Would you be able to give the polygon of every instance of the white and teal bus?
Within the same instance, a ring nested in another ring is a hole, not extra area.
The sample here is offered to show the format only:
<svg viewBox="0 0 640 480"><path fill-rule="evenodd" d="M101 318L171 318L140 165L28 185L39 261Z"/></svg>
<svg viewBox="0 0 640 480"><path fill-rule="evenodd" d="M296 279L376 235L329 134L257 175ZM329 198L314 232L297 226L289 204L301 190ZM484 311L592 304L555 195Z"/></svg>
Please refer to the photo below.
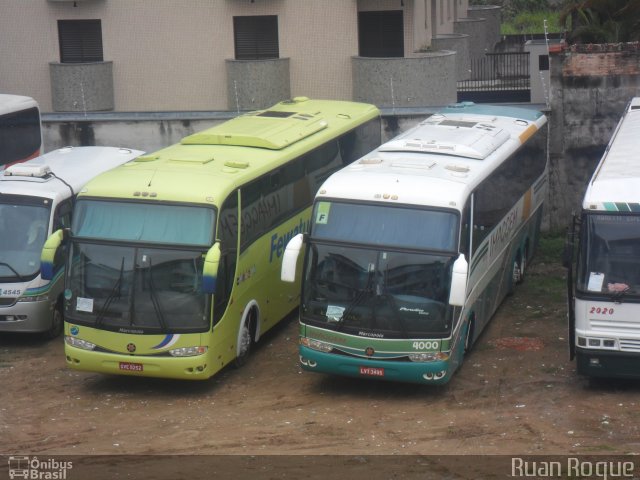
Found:
<svg viewBox="0 0 640 480"><path fill-rule="evenodd" d="M332 173L355 160L380 144L381 131L379 111L372 104L296 98L259 111L251 112L182 139L180 143L140 157L93 180L79 195L71 228L56 233L48 240L42 262L48 263L62 243L68 244L69 254L65 295L65 356L68 365L73 369L106 373L198 380L209 378L228 363L244 364L253 343L299 305L299 286L283 285L279 280L281 257L288 238L308 228L313 198L319 186Z"/></svg>
<svg viewBox="0 0 640 480"><path fill-rule="evenodd" d="M541 112L520 108L484 106L462 103L448 107L331 176L321 187L315 198L310 229L288 242L283 262L282 279L289 282L296 277L296 262L301 246L306 245L301 292L299 361L305 371L431 384L447 383L508 292L522 279L537 242L548 181L544 136L539 134L547 119Z"/></svg>
<svg viewBox="0 0 640 480"><path fill-rule="evenodd" d="M62 255L50 266L54 269L41 274L40 256L46 239L51 232L69 226L75 197L89 180L99 174L124 163L144 152L113 147L65 147L27 161L10 166L0 174L0 332L43 332L53 338L62 332L62 303L64 260Z"/></svg>
<svg viewBox="0 0 640 480"><path fill-rule="evenodd" d="M571 358L576 358L578 374L594 377L640 378L640 163L636 160L640 147L640 96L631 100L613 135L587 187L580 215L575 217L569 238L568 277L569 342ZM577 249L573 249L574 238L577 239Z"/></svg>

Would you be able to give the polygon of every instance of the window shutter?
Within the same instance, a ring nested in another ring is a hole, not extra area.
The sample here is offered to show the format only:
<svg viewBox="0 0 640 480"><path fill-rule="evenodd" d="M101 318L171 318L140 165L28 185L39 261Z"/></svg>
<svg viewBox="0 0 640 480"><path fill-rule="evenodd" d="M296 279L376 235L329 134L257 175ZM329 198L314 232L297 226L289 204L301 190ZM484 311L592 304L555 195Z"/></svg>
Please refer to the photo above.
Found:
<svg viewBox="0 0 640 480"><path fill-rule="evenodd" d="M278 25L277 16L240 16L234 18L235 58L239 60L251 60L260 59L279 58Z"/></svg>
<svg viewBox="0 0 640 480"><path fill-rule="evenodd" d="M103 62L103 51L101 25L101 20L59 20L58 25L61 63Z"/></svg>
<svg viewBox="0 0 640 480"><path fill-rule="evenodd" d="M363 57L404 57L404 43L403 10L389 10L387 11L363 11L358 13L359 41L359 55Z"/></svg>

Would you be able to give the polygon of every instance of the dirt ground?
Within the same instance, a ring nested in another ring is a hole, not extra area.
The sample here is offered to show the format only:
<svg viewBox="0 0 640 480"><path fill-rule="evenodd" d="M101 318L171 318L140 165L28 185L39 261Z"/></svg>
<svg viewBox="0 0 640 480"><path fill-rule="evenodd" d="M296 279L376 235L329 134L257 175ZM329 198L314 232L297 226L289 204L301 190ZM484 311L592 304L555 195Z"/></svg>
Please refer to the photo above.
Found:
<svg viewBox="0 0 640 480"><path fill-rule="evenodd" d="M265 455L347 455L337 462L362 467L371 473L377 470L369 455L616 455L640 453L640 382L607 381L591 382L576 375L574 364L568 361L562 266L536 258L532 264L524 284L506 300L450 384L439 388L325 376L301 371L297 359L297 320L291 319L263 338L245 368L225 370L205 383L197 383L126 377L112 377L66 369L61 339L48 342L26 336L0 336L0 453L6 455L170 455L248 455L233 460L241 463ZM270 478L288 477L280 470ZM395 471L387 462L387 473ZM405 478L391 474L384 478Z"/></svg>

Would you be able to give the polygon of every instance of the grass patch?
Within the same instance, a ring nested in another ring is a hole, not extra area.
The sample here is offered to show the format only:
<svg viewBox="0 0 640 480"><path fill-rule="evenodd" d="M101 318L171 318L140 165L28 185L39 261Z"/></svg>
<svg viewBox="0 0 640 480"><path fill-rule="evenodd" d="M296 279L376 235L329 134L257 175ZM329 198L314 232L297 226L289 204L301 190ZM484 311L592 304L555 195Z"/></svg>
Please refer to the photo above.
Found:
<svg viewBox="0 0 640 480"><path fill-rule="evenodd" d="M550 264L556 263L560 266L562 258L562 253L564 249L565 240L565 236L560 234L542 234L539 242L535 256L535 262Z"/></svg>
<svg viewBox="0 0 640 480"><path fill-rule="evenodd" d="M504 21L501 25L501 35L520 34L537 34L544 33L544 21L547 20L547 33L559 33L564 30L559 21L559 12L547 11L538 11L534 12L523 12L518 14L510 20Z"/></svg>

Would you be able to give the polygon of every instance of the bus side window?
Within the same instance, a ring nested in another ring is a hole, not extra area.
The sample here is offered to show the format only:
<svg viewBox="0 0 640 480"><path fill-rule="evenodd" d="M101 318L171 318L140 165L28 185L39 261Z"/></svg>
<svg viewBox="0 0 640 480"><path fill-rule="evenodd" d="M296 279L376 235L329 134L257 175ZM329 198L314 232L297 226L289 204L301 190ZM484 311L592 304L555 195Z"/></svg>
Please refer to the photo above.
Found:
<svg viewBox="0 0 640 480"><path fill-rule="evenodd" d="M238 232L238 192L236 189L224 202L220 210L220 214L218 232L217 236L221 244L221 255L214 299L214 312L213 325L217 324L226 310L236 276L236 267Z"/></svg>

